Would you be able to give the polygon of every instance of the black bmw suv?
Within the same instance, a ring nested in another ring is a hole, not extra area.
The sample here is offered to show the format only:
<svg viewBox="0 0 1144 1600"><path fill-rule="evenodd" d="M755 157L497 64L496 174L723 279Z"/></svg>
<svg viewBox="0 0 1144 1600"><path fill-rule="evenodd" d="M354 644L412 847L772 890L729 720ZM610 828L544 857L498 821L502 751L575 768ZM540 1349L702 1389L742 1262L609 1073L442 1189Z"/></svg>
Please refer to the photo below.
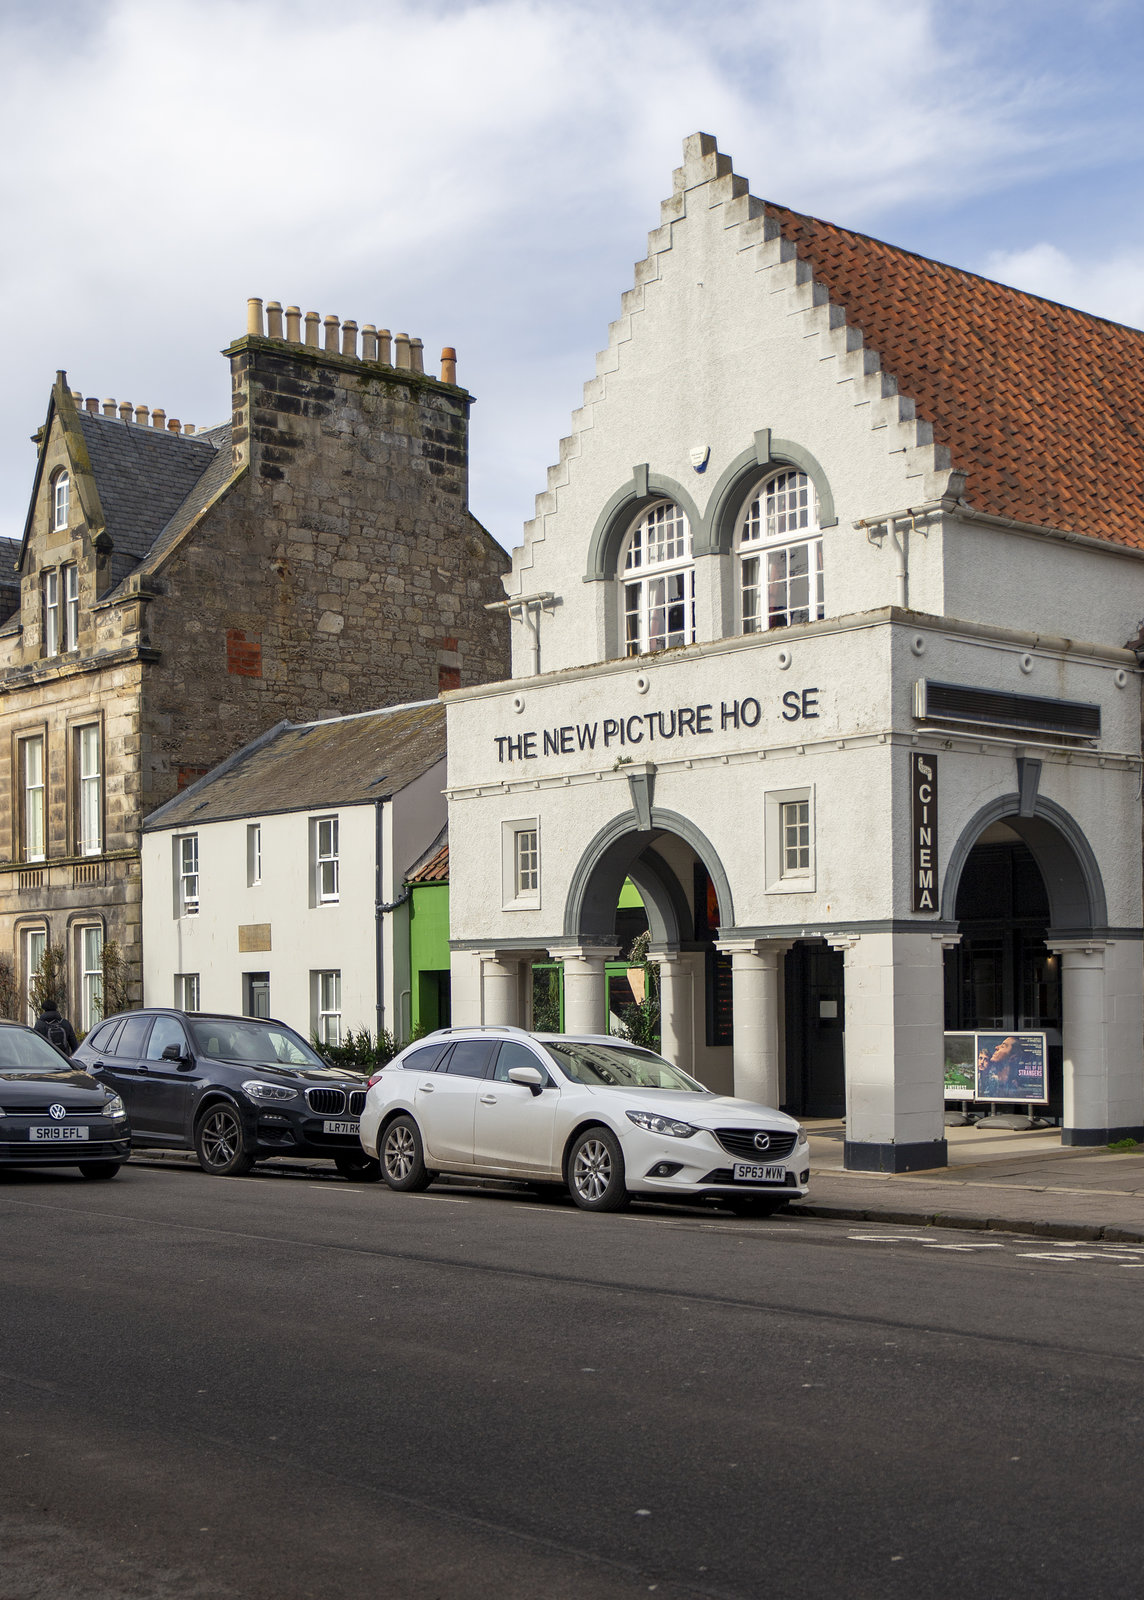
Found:
<svg viewBox="0 0 1144 1600"><path fill-rule="evenodd" d="M363 1152L357 1130L365 1095L365 1078L331 1068L292 1028L273 1020L168 1010L146 1009L114 1015L95 1027L74 1052L74 1063L117 1092L127 1107L135 1147L194 1149L204 1172L232 1177L247 1173L257 1160L278 1156L327 1157L346 1178L372 1181L379 1176L378 1164Z"/></svg>

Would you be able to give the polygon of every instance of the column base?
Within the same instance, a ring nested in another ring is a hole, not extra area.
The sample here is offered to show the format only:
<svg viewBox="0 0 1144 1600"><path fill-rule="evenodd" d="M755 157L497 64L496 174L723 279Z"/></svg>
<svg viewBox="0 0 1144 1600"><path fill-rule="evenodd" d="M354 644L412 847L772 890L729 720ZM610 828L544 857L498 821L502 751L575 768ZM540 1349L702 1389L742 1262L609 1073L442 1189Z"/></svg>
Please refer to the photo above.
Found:
<svg viewBox="0 0 1144 1600"><path fill-rule="evenodd" d="M844 1169L852 1171L900 1173L947 1166L947 1140L940 1140L909 1143L883 1143L845 1140L844 1145Z"/></svg>
<svg viewBox="0 0 1144 1600"><path fill-rule="evenodd" d="M1125 1139L1132 1139L1138 1142L1144 1141L1144 1126L1137 1125L1112 1128L1061 1128L1061 1146L1097 1146L1110 1144Z"/></svg>

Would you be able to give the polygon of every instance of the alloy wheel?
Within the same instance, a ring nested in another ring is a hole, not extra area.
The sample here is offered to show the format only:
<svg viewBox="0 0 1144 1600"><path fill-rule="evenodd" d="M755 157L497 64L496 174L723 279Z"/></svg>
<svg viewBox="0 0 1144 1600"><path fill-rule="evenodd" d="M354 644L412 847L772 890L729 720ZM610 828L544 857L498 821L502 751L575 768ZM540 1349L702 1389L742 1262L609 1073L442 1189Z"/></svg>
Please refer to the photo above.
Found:
<svg viewBox="0 0 1144 1600"><path fill-rule="evenodd" d="M576 1154L573 1171L573 1181L578 1194L585 1200L594 1203L599 1201L607 1190L612 1178L612 1155L606 1144L602 1140L590 1139L582 1143Z"/></svg>
<svg viewBox="0 0 1144 1600"><path fill-rule="evenodd" d="M410 1128L400 1123L389 1130L384 1143L384 1162L387 1175L394 1181L398 1183L404 1182L409 1176L413 1168L416 1157L416 1146L414 1137Z"/></svg>
<svg viewBox="0 0 1144 1600"><path fill-rule="evenodd" d="M201 1141L203 1153L209 1165L223 1167L232 1162L241 1149L241 1128L237 1117L230 1111L220 1108L209 1113L202 1124Z"/></svg>

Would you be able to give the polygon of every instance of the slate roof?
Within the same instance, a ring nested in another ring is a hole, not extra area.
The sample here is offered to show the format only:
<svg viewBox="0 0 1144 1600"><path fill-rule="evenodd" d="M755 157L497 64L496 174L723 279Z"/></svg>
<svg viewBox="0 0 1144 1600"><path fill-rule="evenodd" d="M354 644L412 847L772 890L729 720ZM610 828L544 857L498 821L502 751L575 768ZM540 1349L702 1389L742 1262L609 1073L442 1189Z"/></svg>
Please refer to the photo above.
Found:
<svg viewBox="0 0 1144 1600"><path fill-rule="evenodd" d="M138 562L151 550L157 536L185 501L195 485L216 462L220 449L213 436L179 434L91 413L81 407L78 413L109 535L114 543L116 556Z"/></svg>
<svg viewBox="0 0 1144 1600"><path fill-rule="evenodd" d="M936 442L949 446L954 467L969 474L964 498L973 508L992 514L1144 549L1144 333L937 262L856 232L765 202L765 210L889 372L933 429Z"/></svg>
<svg viewBox="0 0 1144 1600"><path fill-rule="evenodd" d="M21 596L20 587L20 574L14 569L21 553L21 540L0 537L0 624L6 621L19 609Z"/></svg>
<svg viewBox="0 0 1144 1600"><path fill-rule="evenodd" d="M449 857L448 830L446 825L424 854L411 867L406 877L406 883L410 885L433 884L447 884L449 880Z"/></svg>
<svg viewBox="0 0 1144 1600"><path fill-rule="evenodd" d="M280 723L150 815L144 825L146 831L287 812L369 803L394 795L445 757L445 707L435 700L302 724Z"/></svg>

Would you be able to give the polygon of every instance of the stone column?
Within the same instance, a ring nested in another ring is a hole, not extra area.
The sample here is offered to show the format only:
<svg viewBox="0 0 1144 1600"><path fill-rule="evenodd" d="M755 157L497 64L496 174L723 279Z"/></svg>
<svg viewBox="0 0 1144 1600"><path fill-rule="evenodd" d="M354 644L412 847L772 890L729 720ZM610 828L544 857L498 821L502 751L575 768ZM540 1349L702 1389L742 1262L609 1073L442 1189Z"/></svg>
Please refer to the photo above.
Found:
<svg viewBox="0 0 1144 1600"><path fill-rule="evenodd" d="M733 1013L733 1063L735 1096L778 1107L781 1096L778 983L782 956L790 946L790 941L753 940L744 942L719 941L718 950L732 955Z"/></svg>
<svg viewBox="0 0 1144 1600"><path fill-rule="evenodd" d="M481 952L481 977L483 1022L490 1025L519 1026L521 1021L519 991L520 961L506 952Z"/></svg>
<svg viewBox="0 0 1144 1600"><path fill-rule="evenodd" d="M608 1029L606 998L605 963L619 954L617 949L591 948L560 952L563 961L565 1030L570 1033L607 1034Z"/></svg>
<svg viewBox="0 0 1144 1600"><path fill-rule="evenodd" d="M1144 1086L1140 1050L1142 970L1140 948L1134 941L1079 940L1050 941L1049 948L1061 959L1064 1104L1062 1143L1066 1145L1097 1145L1123 1137L1144 1138Z"/></svg>
<svg viewBox="0 0 1144 1600"><path fill-rule="evenodd" d="M851 1170L903 1172L947 1165L947 1148L944 1130L944 982L942 938L927 929L914 933L873 933L828 939L834 948L845 948L845 1055L847 1112L844 1163Z"/></svg>
<svg viewBox="0 0 1144 1600"><path fill-rule="evenodd" d="M659 965L661 1054L688 1074L694 1071L694 1034L693 1011L694 975L692 964L688 956L676 950L650 951L650 959Z"/></svg>

